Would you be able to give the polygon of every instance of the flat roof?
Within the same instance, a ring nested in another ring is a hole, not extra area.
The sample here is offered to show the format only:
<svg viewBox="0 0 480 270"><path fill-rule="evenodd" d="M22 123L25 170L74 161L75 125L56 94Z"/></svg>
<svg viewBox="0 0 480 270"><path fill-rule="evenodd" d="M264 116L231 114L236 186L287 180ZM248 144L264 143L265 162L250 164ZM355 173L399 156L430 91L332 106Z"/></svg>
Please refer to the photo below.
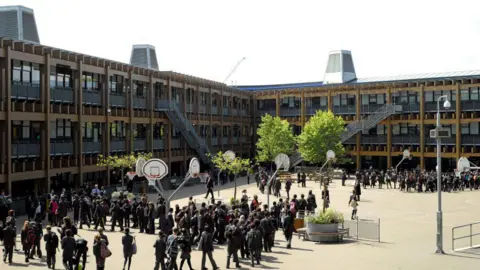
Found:
<svg viewBox="0 0 480 270"><path fill-rule="evenodd" d="M329 86L334 85L352 85L359 84L378 83L401 82L411 82L418 81L435 79L436 80L449 79L470 78L480 78L480 70L474 70L470 71L452 72L429 73L405 75L391 76L380 77L360 78L346 83L340 84L328 84ZM237 88L242 90L253 91L272 90L289 89L297 88L318 87L327 85L320 81L315 82L306 82L282 84L260 85L248 85L234 86Z"/></svg>

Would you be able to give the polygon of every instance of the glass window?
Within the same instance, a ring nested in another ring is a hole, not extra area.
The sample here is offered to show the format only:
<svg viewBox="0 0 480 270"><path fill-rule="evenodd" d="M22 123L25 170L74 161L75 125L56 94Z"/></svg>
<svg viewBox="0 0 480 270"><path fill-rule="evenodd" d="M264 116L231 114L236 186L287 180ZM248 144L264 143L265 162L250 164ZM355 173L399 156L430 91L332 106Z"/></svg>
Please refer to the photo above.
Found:
<svg viewBox="0 0 480 270"><path fill-rule="evenodd" d="M408 102L409 104L413 104L418 103L418 97L419 93L415 91L409 91L408 94Z"/></svg>
<svg viewBox="0 0 480 270"><path fill-rule="evenodd" d="M433 101L437 102L436 101L442 96L442 91L435 91L433 92L434 94Z"/></svg>
<svg viewBox="0 0 480 270"><path fill-rule="evenodd" d="M323 106L328 106L328 97L323 96L321 97L320 98L320 105Z"/></svg>
<svg viewBox="0 0 480 270"><path fill-rule="evenodd" d="M31 67L29 62L22 61L22 82L29 83L31 82Z"/></svg>
<svg viewBox="0 0 480 270"><path fill-rule="evenodd" d="M30 137L30 121L23 121L22 126L22 138L25 139L29 139Z"/></svg>
<svg viewBox="0 0 480 270"><path fill-rule="evenodd" d="M50 136L52 139L56 139L57 138L57 134L56 129L57 129L57 125L56 121L51 121L50 124Z"/></svg>
<svg viewBox="0 0 480 270"><path fill-rule="evenodd" d="M433 99L433 92L429 91L424 93L425 95L425 102L431 102L435 101Z"/></svg>
<svg viewBox="0 0 480 270"><path fill-rule="evenodd" d="M369 103L372 104L377 104L377 95L371 94L373 95L369 95Z"/></svg>
<svg viewBox="0 0 480 270"><path fill-rule="evenodd" d="M460 91L460 97L461 101L468 101L469 99L469 89L463 89L461 90Z"/></svg>
<svg viewBox="0 0 480 270"><path fill-rule="evenodd" d="M399 135L400 133L400 125L398 124L393 124L392 127L392 135Z"/></svg>
<svg viewBox="0 0 480 270"><path fill-rule="evenodd" d="M65 120L65 131L64 136L68 138L71 138L71 121L69 120Z"/></svg>
<svg viewBox="0 0 480 270"><path fill-rule="evenodd" d="M57 136L60 137L64 137L64 120L60 119L58 120L57 121Z"/></svg>
<svg viewBox="0 0 480 270"><path fill-rule="evenodd" d="M469 124L461 124L461 134L466 135L470 134Z"/></svg>
<svg viewBox="0 0 480 270"><path fill-rule="evenodd" d="M454 136L455 135L457 134L456 129L456 124L452 124L451 127L451 132Z"/></svg>
<svg viewBox="0 0 480 270"><path fill-rule="evenodd" d="M383 135L385 134L385 130L386 126L384 125L377 125L377 134L379 135Z"/></svg>
<svg viewBox="0 0 480 270"><path fill-rule="evenodd" d="M451 91L449 90L446 90L445 92L444 90L442 94L446 96L447 96L447 100L451 101Z"/></svg>
<svg viewBox="0 0 480 270"><path fill-rule="evenodd" d="M378 94L377 97L377 104L385 104L385 94Z"/></svg>
<svg viewBox="0 0 480 270"><path fill-rule="evenodd" d="M368 105L369 103L369 96L367 95L361 95L362 103L362 105Z"/></svg>
<svg viewBox="0 0 480 270"><path fill-rule="evenodd" d="M477 101L479 100L479 89L476 87L472 87L474 88L470 88L470 100Z"/></svg>
<svg viewBox="0 0 480 270"><path fill-rule="evenodd" d="M33 63L32 66L32 83L35 84L40 84L40 71L39 64Z"/></svg>
<svg viewBox="0 0 480 270"><path fill-rule="evenodd" d="M337 94L337 96L334 96L333 99L333 106L340 106L340 98Z"/></svg>
<svg viewBox="0 0 480 270"><path fill-rule="evenodd" d="M12 60L13 64L11 65L13 66L12 73L12 81L21 82L21 72L22 68L21 65L21 61L16 60Z"/></svg>
<svg viewBox="0 0 480 270"><path fill-rule="evenodd" d="M456 101L457 95L457 91L456 90L452 90L451 93L451 101Z"/></svg>
<svg viewBox="0 0 480 270"><path fill-rule="evenodd" d="M470 125L470 134L473 135L478 135L479 133L479 123L477 122L471 122Z"/></svg>
<svg viewBox="0 0 480 270"><path fill-rule="evenodd" d="M341 106L346 106L347 104L347 95L341 95Z"/></svg>
<svg viewBox="0 0 480 270"><path fill-rule="evenodd" d="M408 124L404 123L400 124L400 133L403 135L407 135L408 133Z"/></svg>

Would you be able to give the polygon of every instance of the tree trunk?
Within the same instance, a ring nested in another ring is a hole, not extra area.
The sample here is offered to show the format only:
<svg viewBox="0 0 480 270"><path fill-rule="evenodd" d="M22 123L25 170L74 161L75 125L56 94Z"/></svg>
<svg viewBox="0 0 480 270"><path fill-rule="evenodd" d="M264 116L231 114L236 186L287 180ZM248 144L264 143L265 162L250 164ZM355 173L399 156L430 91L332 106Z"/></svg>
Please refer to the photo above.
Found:
<svg viewBox="0 0 480 270"><path fill-rule="evenodd" d="M235 174L234 177L234 201L236 201L237 195L237 185L236 178L237 174Z"/></svg>

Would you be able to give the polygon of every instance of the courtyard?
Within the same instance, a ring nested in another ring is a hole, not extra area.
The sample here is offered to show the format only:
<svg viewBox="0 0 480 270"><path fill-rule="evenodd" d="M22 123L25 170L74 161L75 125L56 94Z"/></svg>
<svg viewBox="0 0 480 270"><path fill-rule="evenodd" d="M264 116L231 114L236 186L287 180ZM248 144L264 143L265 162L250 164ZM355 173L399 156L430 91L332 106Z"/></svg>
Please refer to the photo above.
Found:
<svg viewBox="0 0 480 270"><path fill-rule="evenodd" d="M362 219L380 219L381 229L381 241L351 240L346 239L342 244L321 244L299 240L295 235L291 249L286 249L282 231L277 231L276 243L272 253L263 253L262 265L254 268L267 269L295 269L301 265L301 269L453 269L478 269L476 265L480 256L469 250L461 252L452 252L451 236L453 227L480 220L480 214L476 207L480 207L479 191L468 191L443 194L444 226L444 248L446 255L435 255L437 195L433 194L404 193L397 190L380 189L376 188L363 190L358 209L358 216ZM154 250L152 246L157 236L143 234L139 234L137 230L132 230L138 244L138 252L133 258L132 269L153 269L154 261ZM330 185L331 207L344 213L347 220L350 216L350 209L347 204L352 188L352 181L347 181L347 187L341 186L341 182L337 180ZM113 255L107 260L106 269L123 269L123 259L121 239L122 233L118 232L106 232ZM203 184L185 188L178 193L171 205L187 205L188 196L193 196L197 202L203 202L205 189ZM246 178L238 179L238 197L245 188L250 197L257 193L261 202L266 203L267 198L257 190L255 182L246 186ZM321 205L319 185L312 182L307 182L307 188L301 188L293 184L291 194L307 194L310 189L316 194L318 204ZM86 269L95 269L95 260L91 252L91 246L95 232L91 230L79 230L79 235L89 241L90 252ZM215 195L224 202L233 196L233 183L215 189ZM226 246L217 246L213 256L222 270L226 268ZM0 269L20 269L25 267L23 254L17 253L14 258L14 264L9 266L2 263ZM29 269L46 269L45 258L30 260ZM200 269L201 261L201 251L192 251L192 264L195 269ZM455 242L456 249L469 245L469 238ZM241 260L242 269L252 269L246 260ZM480 244L480 235L473 239L473 245ZM20 229L23 219L19 218L16 226ZM154 202L157 198L153 193L149 198ZM57 261L61 261L61 251L57 256ZM277 199L272 195L269 200L272 202ZM474 227L474 233L480 233L479 229ZM59 262L56 269L63 269ZM465 236L468 230L462 230ZM207 267L211 269L207 259Z"/></svg>

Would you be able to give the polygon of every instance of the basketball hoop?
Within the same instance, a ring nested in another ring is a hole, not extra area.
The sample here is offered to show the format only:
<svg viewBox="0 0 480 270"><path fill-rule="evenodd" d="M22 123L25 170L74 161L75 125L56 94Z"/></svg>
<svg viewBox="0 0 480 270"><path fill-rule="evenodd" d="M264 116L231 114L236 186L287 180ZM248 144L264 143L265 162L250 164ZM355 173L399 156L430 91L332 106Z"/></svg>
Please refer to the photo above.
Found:
<svg viewBox="0 0 480 270"><path fill-rule="evenodd" d="M168 173L168 168L166 164L163 160L159 159L151 159L147 161L146 161L144 165L143 166L143 176L148 180L149 186L154 186L157 190L156 184L157 180L159 180L166 176Z"/></svg>
<svg viewBox="0 0 480 270"><path fill-rule="evenodd" d="M134 171L129 171L131 172L127 172L126 175L129 179L130 180L134 180L132 179L136 176L136 172Z"/></svg>

